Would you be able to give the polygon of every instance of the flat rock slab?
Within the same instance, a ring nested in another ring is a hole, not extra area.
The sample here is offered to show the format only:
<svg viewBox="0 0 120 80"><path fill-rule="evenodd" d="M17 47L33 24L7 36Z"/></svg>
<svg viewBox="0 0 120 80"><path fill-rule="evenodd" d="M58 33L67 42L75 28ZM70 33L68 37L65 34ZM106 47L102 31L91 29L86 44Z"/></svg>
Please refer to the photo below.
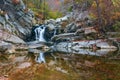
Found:
<svg viewBox="0 0 120 80"><path fill-rule="evenodd" d="M21 39L18 37L14 35L12 35L7 39L5 40L16 44L25 44L25 42Z"/></svg>
<svg viewBox="0 0 120 80"><path fill-rule="evenodd" d="M10 33L0 30L0 39L1 39L7 42L17 44L25 44L25 42L23 40L16 36L11 34L12 33Z"/></svg>
<svg viewBox="0 0 120 80"><path fill-rule="evenodd" d="M32 41L34 42L29 42L27 43L28 47L29 48L36 49L34 48L44 49L48 49L50 48L46 45L48 44L52 44L50 43L44 42Z"/></svg>

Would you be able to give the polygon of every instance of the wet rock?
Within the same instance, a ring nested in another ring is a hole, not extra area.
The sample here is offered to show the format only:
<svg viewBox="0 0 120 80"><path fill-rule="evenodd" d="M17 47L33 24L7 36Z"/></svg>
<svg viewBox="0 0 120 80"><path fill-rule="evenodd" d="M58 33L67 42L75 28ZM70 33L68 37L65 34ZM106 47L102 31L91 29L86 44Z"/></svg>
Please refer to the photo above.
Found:
<svg viewBox="0 0 120 80"><path fill-rule="evenodd" d="M46 51L47 50L51 49L46 45L47 43L44 42L37 42L37 41L29 42L29 43L27 43L29 48L34 48L32 49L33 50L33 49L41 49ZM49 43L48 44L49 44Z"/></svg>
<svg viewBox="0 0 120 80"><path fill-rule="evenodd" d="M50 24L47 25L48 28L49 26L49 30L54 30L56 26L55 25L50 23Z"/></svg>
<svg viewBox="0 0 120 80"><path fill-rule="evenodd" d="M32 53L40 53L41 51L42 50L34 49L31 48L27 50L29 51L27 52Z"/></svg>

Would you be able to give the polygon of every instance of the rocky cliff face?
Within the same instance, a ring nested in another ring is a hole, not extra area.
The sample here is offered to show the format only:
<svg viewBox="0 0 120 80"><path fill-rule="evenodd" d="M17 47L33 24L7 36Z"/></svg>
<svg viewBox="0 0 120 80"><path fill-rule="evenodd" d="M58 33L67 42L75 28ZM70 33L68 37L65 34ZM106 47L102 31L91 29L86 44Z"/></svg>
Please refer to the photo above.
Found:
<svg viewBox="0 0 120 80"><path fill-rule="evenodd" d="M16 35L21 38L25 40L28 36L29 34L30 36L31 29L33 25L34 16L32 11L27 8L26 7L22 0L0 0L0 30L8 32L11 34Z"/></svg>

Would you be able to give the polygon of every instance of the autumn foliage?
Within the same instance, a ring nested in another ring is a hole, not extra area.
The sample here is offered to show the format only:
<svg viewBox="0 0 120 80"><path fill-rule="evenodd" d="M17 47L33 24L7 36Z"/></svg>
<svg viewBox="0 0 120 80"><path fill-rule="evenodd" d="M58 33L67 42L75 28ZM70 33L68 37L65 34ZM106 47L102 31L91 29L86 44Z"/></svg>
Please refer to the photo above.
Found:
<svg viewBox="0 0 120 80"><path fill-rule="evenodd" d="M83 8L82 7L81 4L82 6L85 2L86 3L88 4L88 8L87 11L88 9L90 13L90 17L96 21L97 21L97 22L99 26L99 27L103 27L115 24L117 22L115 21L120 21L120 4L119 0L64 0L64 5L69 4L71 4L70 9L69 11L71 11L74 9L71 9L71 6L75 6L75 4L73 3L79 4L81 7L79 8ZM55 2L51 4L55 4L54 5L50 5L51 2L47 2L52 0L45 0L45 3L44 0L24 0L24 1L27 5L30 8L35 12L35 16L41 19L46 18L46 19L53 18L61 17L62 15L61 11L56 11L58 10L52 11L50 8L50 6L54 6L53 7L58 4L60 4L59 1L60 0L55 0ZM15 2L13 3L18 3L19 0L12 0Z"/></svg>
<svg viewBox="0 0 120 80"><path fill-rule="evenodd" d="M120 11L117 9L119 8L118 1L116 3L116 0L114 1L112 0L94 0L92 5L91 6L90 11L91 9L91 11L96 17L97 19L99 15L99 19L103 20L102 21L102 23L100 23L104 26L113 24L115 21L120 19ZM98 3L95 2L97 1Z"/></svg>
<svg viewBox="0 0 120 80"><path fill-rule="evenodd" d="M20 0L12 0L12 3L15 4L19 4L20 2Z"/></svg>

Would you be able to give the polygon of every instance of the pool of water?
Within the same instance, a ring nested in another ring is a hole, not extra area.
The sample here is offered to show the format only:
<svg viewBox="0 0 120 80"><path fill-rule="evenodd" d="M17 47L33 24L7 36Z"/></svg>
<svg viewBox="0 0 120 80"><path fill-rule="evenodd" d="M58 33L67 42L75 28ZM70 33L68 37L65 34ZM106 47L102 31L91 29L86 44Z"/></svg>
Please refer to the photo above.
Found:
<svg viewBox="0 0 120 80"><path fill-rule="evenodd" d="M78 54L70 52L57 52L49 50L50 51L35 50L31 50L31 49L27 51L19 51L13 54L0 54L0 80L119 80L120 78L120 63L119 59L120 59L119 53L116 51L114 52L110 52L103 55L91 55L90 53L86 54L82 54L78 53Z"/></svg>

